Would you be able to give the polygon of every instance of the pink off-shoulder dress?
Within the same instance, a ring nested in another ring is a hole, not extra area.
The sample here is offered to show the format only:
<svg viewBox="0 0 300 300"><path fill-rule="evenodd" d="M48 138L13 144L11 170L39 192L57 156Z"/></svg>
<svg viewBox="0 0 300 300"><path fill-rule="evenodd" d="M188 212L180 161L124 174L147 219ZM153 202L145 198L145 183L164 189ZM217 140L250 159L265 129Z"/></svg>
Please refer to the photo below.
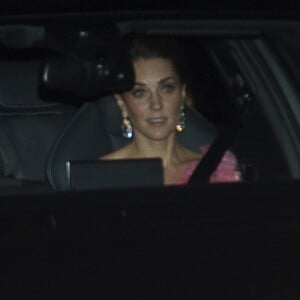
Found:
<svg viewBox="0 0 300 300"><path fill-rule="evenodd" d="M233 153L227 150L223 156L221 161L216 169L210 177L209 181L210 183L227 182L236 182L241 181L241 177L238 168L238 164L237 159ZM186 168L183 177L179 179L176 184L181 185L187 184L190 178L198 165L202 160L195 160L190 162L190 164ZM208 150L210 146L204 146L200 148L200 153L205 154Z"/></svg>

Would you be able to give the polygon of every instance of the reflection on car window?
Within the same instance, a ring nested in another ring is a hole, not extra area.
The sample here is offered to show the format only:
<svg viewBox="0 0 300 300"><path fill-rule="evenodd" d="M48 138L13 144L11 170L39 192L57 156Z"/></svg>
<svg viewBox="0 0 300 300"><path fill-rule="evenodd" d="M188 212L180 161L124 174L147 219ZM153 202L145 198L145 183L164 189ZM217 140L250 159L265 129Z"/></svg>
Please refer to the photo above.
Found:
<svg viewBox="0 0 300 300"><path fill-rule="evenodd" d="M38 47L11 49L5 45L0 45L1 62L1 103L0 107L2 115L0 128L2 177L5 181L4 186L11 180L13 184L20 182L27 184L35 184L60 190L66 188L66 162L128 159L159 158L162 164L164 185L187 185L194 171L200 168L201 160L212 148L211 146L220 134L235 126L239 126L232 143L228 144L217 166L208 178L208 182L239 182L241 178L245 181L259 181L290 178L291 174L277 128L268 117L275 108L266 106L263 102L268 98L268 93L261 88L257 90L256 82L262 82L262 75L257 71L255 62L251 64L246 52L254 51L254 39L241 37L229 38L220 36L211 38L191 35L185 36L133 35L129 34L124 40L129 52L135 77L134 86L130 89L108 93L78 104L80 95L76 95L76 105L72 105L72 93L67 95L57 90L51 90L51 100L44 98L39 86L40 66L44 59L62 54ZM241 109L237 102L240 84L248 87L251 100ZM74 69L83 67L83 57L76 57L78 64L62 64L72 76ZM293 44L285 35L287 50L290 54L287 64L291 66L290 62L294 52ZM280 56L284 64L285 56L282 49L274 59ZM259 41L269 44L270 40L258 36ZM95 63L92 59L88 64L92 71ZM64 53L61 61L69 55ZM81 82L88 83L86 78ZM221 48L223 55L219 54Z"/></svg>

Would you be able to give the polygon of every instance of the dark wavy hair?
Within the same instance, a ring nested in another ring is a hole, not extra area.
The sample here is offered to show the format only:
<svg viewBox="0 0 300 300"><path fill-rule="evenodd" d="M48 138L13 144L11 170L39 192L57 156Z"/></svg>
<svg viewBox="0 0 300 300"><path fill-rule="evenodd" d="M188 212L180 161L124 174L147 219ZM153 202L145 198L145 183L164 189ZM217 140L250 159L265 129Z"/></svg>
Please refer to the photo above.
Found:
<svg viewBox="0 0 300 300"><path fill-rule="evenodd" d="M136 60L141 59L162 58L168 59L171 61L181 80L184 81L184 54L182 46L178 40L174 37L170 36L163 36L140 34L131 34L125 37L125 46L128 52L130 60L133 64Z"/></svg>

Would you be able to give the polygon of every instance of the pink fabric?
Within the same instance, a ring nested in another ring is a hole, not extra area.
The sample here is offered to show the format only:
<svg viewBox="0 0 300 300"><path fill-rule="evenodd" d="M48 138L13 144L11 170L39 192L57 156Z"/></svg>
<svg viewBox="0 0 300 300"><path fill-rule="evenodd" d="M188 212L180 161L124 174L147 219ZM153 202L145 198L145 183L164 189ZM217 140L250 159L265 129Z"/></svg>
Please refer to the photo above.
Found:
<svg viewBox="0 0 300 300"><path fill-rule="evenodd" d="M241 180L239 171L238 170L238 165L237 160L233 153L227 150L222 158L222 159L218 166L211 176L209 182L213 183L222 182L236 182ZM197 166L202 160L198 161L194 160L186 168L184 177L179 180L177 184L187 184L191 176L195 170ZM210 146L207 145L200 148L200 153L205 154L208 150Z"/></svg>

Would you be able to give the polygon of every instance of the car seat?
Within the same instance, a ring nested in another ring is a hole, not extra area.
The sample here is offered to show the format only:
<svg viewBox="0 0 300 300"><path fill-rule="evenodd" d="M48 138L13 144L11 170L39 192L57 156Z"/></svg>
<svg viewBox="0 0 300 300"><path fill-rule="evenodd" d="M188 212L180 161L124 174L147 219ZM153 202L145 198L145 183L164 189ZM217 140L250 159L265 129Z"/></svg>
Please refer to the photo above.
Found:
<svg viewBox="0 0 300 300"><path fill-rule="evenodd" d="M65 190L67 185L65 165L67 160L92 160L121 147L129 141L122 137L121 126L122 119L120 111L113 96L109 95L94 102L88 102L83 104L66 127L56 142L49 157L47 165L47 177L52 187L59 190ZM209 122L196 110L188 106L185 107L186 121L186 127L184 131L179 134L179 139L183 145L193 150L197 151L201 145L212 142L216 135L216 128Z"/></svg>
<svg viewBox="0 0 300 300"><path fill-rule="evenodd" d="M5 58L1 55L0 62L0 168L0 176L32 181L45 181L45 174L46 162L52 145L57 136L74 112L74 108L68 105L56 103L50 103L41 101L38 90L38 78L40 59L31 57L24 59Z"/></svg>

